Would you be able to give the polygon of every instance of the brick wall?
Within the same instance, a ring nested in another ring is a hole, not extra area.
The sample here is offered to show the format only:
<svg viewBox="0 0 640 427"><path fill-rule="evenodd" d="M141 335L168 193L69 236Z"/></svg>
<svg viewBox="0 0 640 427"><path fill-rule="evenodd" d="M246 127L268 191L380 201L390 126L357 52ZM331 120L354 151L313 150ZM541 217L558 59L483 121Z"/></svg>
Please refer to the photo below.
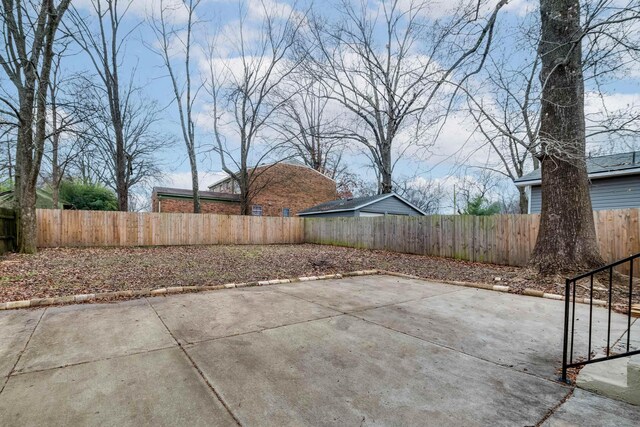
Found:
<svg viewBox="0 0 640 427"><path fill-rule="evenodd" d="M334 181L312 169L302 166L281 163L275 165L258 168L257 176L252 186L254 194L251 204L262 206L262 216L283 216L283 209L288 208L291 216L295 216L298 212L324 202L335 200L337 196L336 185ZM240 202L217 201L201 199L201 209L203 213L227 214L236 215L240 214ZM161 197L160 202L160 212L178 212L189 213L193 211L193 201L189 198L171 198ZM158 212L158 199L155 192L152 197L152 212Z"/></svg>
<svg viewBox="0 0 640 427"><path fill-rule="evenodd" d="M337 196L336 185L334 181L312 169L305 167L281 163L265 168L256 179L254 188L262 188L250 203L262 206L263 216L283 216L282 211L285 207L290 209L290 216L294 216L298 212L324 202L335 200Z"/></svg>

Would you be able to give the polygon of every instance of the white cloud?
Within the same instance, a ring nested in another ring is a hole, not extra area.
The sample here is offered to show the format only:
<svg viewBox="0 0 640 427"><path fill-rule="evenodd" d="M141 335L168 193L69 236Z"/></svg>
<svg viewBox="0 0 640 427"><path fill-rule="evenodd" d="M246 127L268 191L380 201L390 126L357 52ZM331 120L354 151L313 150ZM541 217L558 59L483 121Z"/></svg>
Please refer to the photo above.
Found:
<svg viewBox="0 0 640 427"><path fill-rule="evenodd" d="M593 91L585 93L585 113L588 115L602 113L603 107L608 111L618 111L627 109L631 107L636 107L640 106L640 93L631 93L623 94L619 93L611 94L603 94Z"/></svg>
<svg viewBox="0 0 640 427"><path fill-rule="evenodd" d="M143 19L151 17L153 13L157 13L160 9L161 5L171 11L167 16L173 22L185 22L188 17L187 9L184 5L183 0L163 0L161 4L161 0L132 0L129 2L122 2L119 6L119 13L126 12ZM80 9L94 12L94 5L100 1L103 11L106 7L106 2L103 0L73 0L73 5Z"/></svg>
<svg viewBox="0 0 640 427"><path fill-rule="evenodd" d="M293 10L289 4L273 0L263 0L261 1L252 1L247 4L248 14L249 18L259 20L269 17L281 18L285 19L292 14Z"/></svg>
<svg viewBox="0 0 640 427"><path fill-rule="evenodd" d="M477 5L477 0L432 0L423 4L419 1L413 0L400 0L398 6L400 10L406 11L420 7L420 15L433 20L452 16L460 12L460 10L475 12ZM523 16L535 10L537 0L511 0L502 8L501 12L508 12L516 14L518 16ZM481 15L487 16L491 14L500 0L491 0L486 2L482 2L479 11ZM381 6L384 0L379 0L378 3L381 11Z"/></svg>

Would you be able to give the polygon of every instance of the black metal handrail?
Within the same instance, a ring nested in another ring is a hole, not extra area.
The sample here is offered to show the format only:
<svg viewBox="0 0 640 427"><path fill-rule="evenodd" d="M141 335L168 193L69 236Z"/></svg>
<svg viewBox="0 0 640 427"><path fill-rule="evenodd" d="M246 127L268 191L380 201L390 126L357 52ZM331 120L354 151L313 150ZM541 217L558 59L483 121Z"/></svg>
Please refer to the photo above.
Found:
<svg viewBox="0 0 640 427"><path fill-rule="evenodd" d="M640 354L640 349L631 350L630 345L633 287L634 261L640 257L639 253L591 271L566 280L565 289L565 307L562 372L562 381L567 382L567 369L632 355ZM611 355L611 325L613 282L613 269L629 262L628 300L626 340L626 352ZM608 277L609 285L607 306L608 310L607 325L607 337L606 356L592 358L593 307L594 276L605 271L609 272ZM585 359L574 361L574 351L576 288L578 280L590 278L589 299L588 353Z"/></svg>

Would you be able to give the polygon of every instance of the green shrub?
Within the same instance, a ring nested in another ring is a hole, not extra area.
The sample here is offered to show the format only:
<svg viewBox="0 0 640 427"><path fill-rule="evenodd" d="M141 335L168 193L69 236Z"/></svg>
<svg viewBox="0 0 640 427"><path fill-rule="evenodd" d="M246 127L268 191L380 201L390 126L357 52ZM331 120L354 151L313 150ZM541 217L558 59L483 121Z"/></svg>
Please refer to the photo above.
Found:
<svg viewBox="0 0 640 427"><path fill-rule="evenodd" d="M462 213L466 215L486 216L493 215L497 214L501 212L501 206L499 202L489 203L483 196L479 195L470 199Z"/></svg>
<svg viewBox="0 0 640 427"><path fill-rule="evenodd" d="M117 200L115 195L110 189L96 184L86 184L76 181L63 181L60 186L59 198L67 204L72 205L74 209L83 210L94 210L113 211L117 210Z"/></svg>

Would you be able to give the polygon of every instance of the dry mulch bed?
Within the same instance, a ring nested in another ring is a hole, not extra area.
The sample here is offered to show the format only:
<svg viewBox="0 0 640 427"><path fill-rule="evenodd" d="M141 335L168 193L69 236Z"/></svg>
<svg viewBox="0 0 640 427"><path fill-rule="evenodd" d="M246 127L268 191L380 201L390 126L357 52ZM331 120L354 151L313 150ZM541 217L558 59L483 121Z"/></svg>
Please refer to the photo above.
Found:
<svg viewBox="0 0 640 427"><path fill-rule="evenodd" d="M367 269L379 269L415 275L433 280L460 281L508 285L517 293L527 287L561 294L565 291L563 278L539 280L527 269L478 263L433 257L337 247L306 244L301 245L239 246L191 246L115 248L65 248L43 249L35 255L8 254L0 258L0 302L80 294L181 286L215 285L219 284L337 273ZM582 290L577 293L583 297L588 295Z"/></svg>

